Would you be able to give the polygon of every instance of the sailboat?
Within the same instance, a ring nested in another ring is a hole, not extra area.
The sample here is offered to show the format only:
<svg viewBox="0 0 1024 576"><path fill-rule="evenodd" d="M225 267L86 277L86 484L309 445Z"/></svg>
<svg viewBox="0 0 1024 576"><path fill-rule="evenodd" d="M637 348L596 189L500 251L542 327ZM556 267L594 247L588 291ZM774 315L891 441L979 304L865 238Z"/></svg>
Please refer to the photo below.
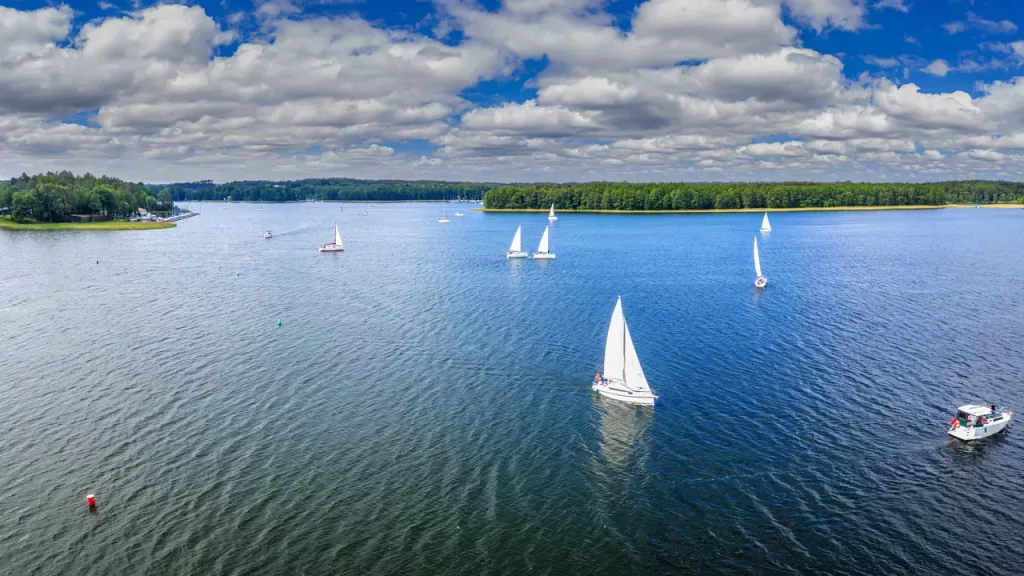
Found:
<svg viewBox="0 0 1024 576"><path fill-rule="evenodd" d="M368 212L366 208L366 206L364 203L364 207L363 211L359 212L359 215L362 216L367 216L368 214Z"/></svg>
<svg viewBox="0 0 1024 576"><path fill-rule="evenodd" d="M446 214L446 210L443 202L442 207L442 215L438 218L438 222L443 224L445 223L449 223L449 220Z"/></svg>
<svg viewBox="0 0 1024 576"><path fill-rule="evenodd" d="M626 402L653 406L657 397L650 388L642 369L622 310L621 297L619 297L612 315L608 331L605 348L603 373L596 375L592 389L599 395Z"/></svg>
<svg viewBox="0 0 1024 576"><path fill-rule="evenodd" d="M335 233L333 242L319 245L319 252L339 252L344 250L342 240L336 223L335 226Z"/></svg>
<svg viewBox="0 0 1024 576"><path fill-rule="evenodd" d="M548 220L552 222L558 220L558 218L555 214L554 207L554 203L552 203L549 212Z"/></svg>
<svg viewBox="0 0 1024 576"><path fill-rule="evenodd" d="M537 251L533 253L533 259L553 259L557 256L554 253L549 251L549 228L546 227L539 245Z"/></svg>
<svg viewBox="0 0 1024 576"><path fill-rule="evenodd" d="M768 217L767 212L765 212L760 230L763 233L772 231L769 221Z"/></svg>
<svg viewBox="0 0 1024 576"><path fill-rule="evenodd" d="M517 229L509 249L506 254L506 259L523 258L528 257L528 254L522 250L521 241L521 224Z"/></svg>
<svg viewBox="0 0 1024 576"><path fill-rule="evenodd" d="M758 288L764 288L767 284L767 279L762 274L761 270L757 240L756 235L754 239L753 250L755 270L757 277L755 281L755 286Z"/></svg>

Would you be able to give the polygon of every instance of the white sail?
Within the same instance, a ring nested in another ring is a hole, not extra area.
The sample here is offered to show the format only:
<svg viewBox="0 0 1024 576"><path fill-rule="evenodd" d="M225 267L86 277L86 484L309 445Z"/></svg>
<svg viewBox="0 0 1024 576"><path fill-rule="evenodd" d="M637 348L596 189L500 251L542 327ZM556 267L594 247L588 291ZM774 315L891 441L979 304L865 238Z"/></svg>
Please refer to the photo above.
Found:
<svg viewBox="0 0 1024 576"><path fill-rule="evenodd" d="M627 387L634 391L649 391L648 383L643 371L632 341L628 327L623 316L624 339L625 343L625 368L626 378L625 382Z"/></svg>
<svg viewBox="0 0 1024 576"><path fill-rule="evenodd" d="M538 250L539 253L549 253L549 229L546 227L539 245Z"/></svg>
<svg viewBox="0 0 1024 576"><path fill-rule="evenodd" d="M521 226L519 226L512 241L509 252L521 252Z"/></svg>
<svg viewBox="0 0 1024 576"><path fill-rule="evenodd" d="M555 218L554 203L552 203L549 213L549 218Z"/></svg>
<svg viewBox="0 0 1024 576"><path fill-rule="evenodd" d="M765 232L770 232L771 228L768 217L767 213L765 213L763 218L761 227L760 231Z"/></svg>
<svg viewBox="0 0 1024 576"><path fill-rule="evenodd" d="M613 312L607 335L604 359L603 374L605 378L623 380L625 379L625 349L624 345L625 323L620 297Z"/></svg>
<svg viewBox="0 0 1024 576"><path fill-rule="evenodd" d="M649 391L648 383L641 366L636 352L622 311L621 298L619 298L615 307L609 327L606 343L603 375L609 379L622 381L631 391Z"/></svg>
<svg viewBox="0 0 1024 576"><path fill-rule="evenodd" d="M338 228L337 223L335 226L335 230L334 243L339 247L343 245L342 242Z"/></svg>
<svg viewBox="0 0 1024 576"><path fill-rule="evenodd" d="M759 253L758 249L757 238L754 238L753 250L755 270L758 278L762 276L762 275L759 257Z"/></svg>

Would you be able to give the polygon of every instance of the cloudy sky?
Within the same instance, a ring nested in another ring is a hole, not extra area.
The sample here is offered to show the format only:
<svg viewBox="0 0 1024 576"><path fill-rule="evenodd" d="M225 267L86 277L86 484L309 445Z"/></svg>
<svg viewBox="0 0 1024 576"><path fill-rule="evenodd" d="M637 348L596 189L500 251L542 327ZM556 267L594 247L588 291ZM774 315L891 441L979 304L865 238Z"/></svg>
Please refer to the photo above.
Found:
<svg viewBox="0 0 1024 576"><path fill-rule="evenodd" d="M335 176L503 181L576 180L931 180L953 178L1024 179L1024 14L1016 0L275 0L169 3L123 0L61 4L34 0L0 0L0 178L61 168L151 182Z"/></svg>

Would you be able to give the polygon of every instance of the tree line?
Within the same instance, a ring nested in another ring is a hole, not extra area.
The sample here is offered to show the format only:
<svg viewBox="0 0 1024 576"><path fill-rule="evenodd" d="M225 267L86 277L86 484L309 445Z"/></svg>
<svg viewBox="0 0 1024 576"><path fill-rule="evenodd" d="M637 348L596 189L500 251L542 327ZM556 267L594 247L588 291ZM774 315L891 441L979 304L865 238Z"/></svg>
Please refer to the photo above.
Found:
<svg viewBox="0 0 1024 576"><path fill-rule="evenodd" d="M73 215L102 215L111 219L128 218L140 208L157 213L171 211L173 204L169 191L105 176L97 177L91 174L77 176L67 171L30 176L23 174L8 181L0 181L0 212L8 212L14 221L66 222L72 220Z"/></svg>
<svg viewBox="0 0 1024 576"><path fill-rule="evenodd" d="M552 203L562 210L695 210L757 208L798 208L921 205L943 205L949 203L975 203L1024 202L1024 183L979 180L924 183L779 182L733 183L623 183L603 182L513 185L494 187L486 192L484 202L485 208L506 209L547 209Z"/></svg>
<svg viewBox="0 0 1024 576"><path fill-rule="evenodd" d="M342 178L324 178L290 181L240 181L217 184L207 181L171 184L167 186L173 200L258 201L279 202L313 200L336 201L407 201L438 200L460 198L474 200L480 200L488 189L493 188L496 184L434 181L372 180Z"/></svg>

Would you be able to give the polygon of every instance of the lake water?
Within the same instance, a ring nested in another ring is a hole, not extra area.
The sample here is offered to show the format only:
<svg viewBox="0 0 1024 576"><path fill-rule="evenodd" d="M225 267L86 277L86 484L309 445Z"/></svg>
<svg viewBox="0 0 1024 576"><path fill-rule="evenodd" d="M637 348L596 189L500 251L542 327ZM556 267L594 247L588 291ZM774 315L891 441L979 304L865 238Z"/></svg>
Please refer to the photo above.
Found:
<svg viewBox="0 0 1024 576"><path fill-rule="evenodd" d="M1019 574L1024 562L1024 438L1018 422L998 437L967 445L945 435L956 405L989 400L1024 411L1024 210L954 210L772 214L773 233L759 236L760 215L563 215L550 231L554 262L504 260L515 226L523 224L524 248L533 251L547 222L543 214L467 213L441 226L437 204L355 206L205 204L200 215L170 230L108 233L0 233L0 572L13 575L540 574ZM646 376L661 399L654 410L612 403L589 391L616 298L619 294ZM754 290L751 245L757 234L768 290ZM337 221L346 245L344 254L318 254L316 244L330 240ZM84 505L87 492L99 499L94 513Z"/></svg>

